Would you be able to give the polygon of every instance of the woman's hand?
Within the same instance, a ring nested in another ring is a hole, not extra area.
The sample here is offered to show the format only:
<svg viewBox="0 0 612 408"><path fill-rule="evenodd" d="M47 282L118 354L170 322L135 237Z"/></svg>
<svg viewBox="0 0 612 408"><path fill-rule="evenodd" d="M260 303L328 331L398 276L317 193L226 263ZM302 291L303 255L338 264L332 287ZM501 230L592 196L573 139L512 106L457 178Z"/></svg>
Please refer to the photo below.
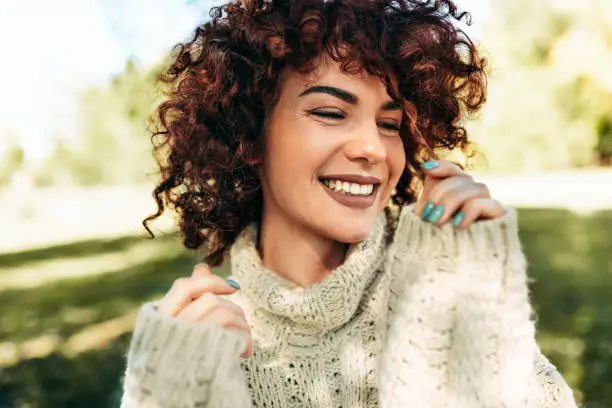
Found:
<svg viewBox="0 0 612 408"><path fill-rule="evenodd" d="M184 321L209 323L240 332L245 334L248 346L241 356L246 357L251 355L253 346L251 332L242 309L234 303L217 295L226 295L235 293L238 288L233 286L225 279L211 273L206 266L200 264L195 267L191 276L176 279L171 288L157 306L157 310L163 314Z"/></svg>
<svg viewBox="0 0 612 408"><path fill-rule="evenodd" d="M472 223L479 219L491 219L501 217L505 211L500 202L491 198L489 190L486 185L474 181L472 177L455 164L447 160L425 162L421 165L426 174L423 191L414 208L414 212L424 220L439 225L451 221L455 227L462 229L468 228Z"/></svg>

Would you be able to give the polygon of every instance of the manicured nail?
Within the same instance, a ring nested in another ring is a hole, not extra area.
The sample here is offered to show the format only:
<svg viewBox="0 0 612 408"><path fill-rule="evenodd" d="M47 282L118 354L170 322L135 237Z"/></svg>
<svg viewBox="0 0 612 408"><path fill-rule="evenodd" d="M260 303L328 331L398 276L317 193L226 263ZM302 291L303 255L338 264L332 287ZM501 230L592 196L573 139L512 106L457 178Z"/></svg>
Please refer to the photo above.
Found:
<svg viewBox="0 0 612 408"><path fill-rule="evenodd" d="M452 225L456 227L461 223L464 218L465 215L463 211L459 211L454 217L452 221Z"/></svg>
<svg viewBox="0 0 612 408"><path fill-rule="evenodd" d="M430 160L423 163L420 165L426 170L430 170L435 169L439 165L437 161Z"/></svg>
<svg viewBox="0 0 612 408"><path fill-rule="evenodd" d="M240 288L239 284L233 280L229 278L226 278L226 280L230 286L231 286L237 290L241 289Z"/></svg>
<svg viewBox="0 0 612 408"><path fill-rule="evenodd" d="M425 206L423 210L422 209L421 219L425 221L427 220L431 212L435 207L435 206L432 201L428 201Z"/></svg>
<svg viewBox="0 0 612 408"><path fill-rule="evenodd" d="M436 223L441 217L444 211L444 206L442 205L437 205L434 210L433 209L428 217L428 221L432 223Z"/></svg>

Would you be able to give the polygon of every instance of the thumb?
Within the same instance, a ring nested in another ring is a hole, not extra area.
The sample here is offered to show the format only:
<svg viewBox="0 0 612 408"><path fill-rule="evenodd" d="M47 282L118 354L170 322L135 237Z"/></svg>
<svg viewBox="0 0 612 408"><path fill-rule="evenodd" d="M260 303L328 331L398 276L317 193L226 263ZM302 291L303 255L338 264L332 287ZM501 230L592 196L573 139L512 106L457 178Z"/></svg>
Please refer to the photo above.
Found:
<svg viewBox="0 0 612 408"><path fill-rule="evenodd" d="M200 263L198 263L194 268L191 277L194 278L199 278L207 276L212 274L212 273L206 264Z"/></svg>

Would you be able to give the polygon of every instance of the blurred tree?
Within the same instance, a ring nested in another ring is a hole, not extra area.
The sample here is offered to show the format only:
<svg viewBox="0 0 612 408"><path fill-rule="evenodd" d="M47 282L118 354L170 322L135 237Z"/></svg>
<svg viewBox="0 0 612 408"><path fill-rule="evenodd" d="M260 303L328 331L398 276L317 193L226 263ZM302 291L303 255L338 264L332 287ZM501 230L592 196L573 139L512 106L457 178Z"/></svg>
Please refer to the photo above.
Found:
<svg viewBox="0 0 612 408"><path fill-rule="evenodd" d="M548 170L587 166L612 164L612 26L612 9L608 0L590 0L575 2L570 0L512 1L492 0L491 15L483 34L483 48L490 61L490 87L489 100L480 120L469 125L473 138L486 158L489 170L515 172L535 170ZM584 406L593 408L608 407L612 397L612 389L606 387L612 375L612 312L609 293L612 283L612 265L609 254L610 244L601 226L612 221L609 211L593 217L587 222L571 223L569 214L561 221L552 223L549 231L529 231L552 214L549 210L522 215L521 227L534 281L535 304L538 315L539 341L544 352L559 366ZM560 236L558 244L561 251L554 252L549 246Z"/></svg>
<svg viewBox="0 0 612 408"><path fill-rule="evenodd" d="M607 73L612 63L612 12L607 0L588 0L580 3L567 0L544 0L536 2L525 0L506 1L493 0L490 18L485 27L483 38L483 49L490 61L490 86L489 101L480 120L470 126L474 139L487 158L489 169L495 171L520 171L562 169L610 163L612 153L612 76Z"/></svg>
<svg viewBox="0 0 612 408"><path fill-rule="evenodd" d="M147 121L154 108L157 97L155 80L157 73L157 68L146 71L139 69L132 61L128 61L123 72L117 76L104 88L93 88L83 95L80 108L80 144L78 150L80 158L73 174L77 183L86 185L103 183L104 184L131 183L144 181L147 172L152 164L149 139L147 132Z"/></svg>
<svg viewBox="0 0 612 408"><path fill-rule="evenodd" d="M4 157L0 157L0 186L4 186L10 182L14 174L21 169L24 163L24 152L22 147L15 142L9 144L7 151L4 153Z"/></svg>
<svg viewBox="0 0 612 408"><path fill-rule="evenodd" d="M69 140L57 133L53 138L53 147L51 153L46 159L41 167L34 170L33 176L35 185L39 187L49 187L60 184L64 185L73 183L77 175L82 169L83 158L70 144Z"/></svg>
<svg viewBox="0 0 612 408"><path fill-rule="evenodd" d="M58 136L54 138L54 149L42 167L35 175L36 185L47 186L63 183L69 180L73 183L86 186L105 184L131 184L146 181L146 176L154 162L151 157L151 146L147 129L149 118L159 97L156 81L160 66L145 70L136 66L132 61L128 61L123 71L106 84L92 88L81 95L78 114L78 138L74 141L69 141Z"/></svg>

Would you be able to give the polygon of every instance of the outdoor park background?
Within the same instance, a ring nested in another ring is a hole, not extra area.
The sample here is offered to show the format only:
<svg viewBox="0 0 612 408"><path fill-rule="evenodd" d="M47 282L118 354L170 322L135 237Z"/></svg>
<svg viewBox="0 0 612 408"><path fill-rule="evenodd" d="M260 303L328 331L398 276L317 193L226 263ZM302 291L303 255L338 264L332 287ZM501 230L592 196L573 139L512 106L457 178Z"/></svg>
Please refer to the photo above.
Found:
<svg viewBox="0 0 612 408"><path fill-rule="evenodd" d="M147 240L139 222L156 209L150 193L156 179L145 122L158 95L153 80L168 47L188 35L195 24L206 17L207 2L180 0L57 0L53 2L6 0L0 8L0 34L2 93L0 116L0 407L116 407L127 347L137 308L142 302L162 295L176 277L190 273L195 258L181 247L169 216L153 225L160 234L155 240ZM476 177L488 183L495 197L519 209L521 238L528 258L541 349L559 368L586 408L612 407L612 25L612 8L607 0L513 0L465 0L458 3L473 14L474 24L469 30L490 60L490 89L488 106L468 127L483 157L476 162Z"/></svg>

